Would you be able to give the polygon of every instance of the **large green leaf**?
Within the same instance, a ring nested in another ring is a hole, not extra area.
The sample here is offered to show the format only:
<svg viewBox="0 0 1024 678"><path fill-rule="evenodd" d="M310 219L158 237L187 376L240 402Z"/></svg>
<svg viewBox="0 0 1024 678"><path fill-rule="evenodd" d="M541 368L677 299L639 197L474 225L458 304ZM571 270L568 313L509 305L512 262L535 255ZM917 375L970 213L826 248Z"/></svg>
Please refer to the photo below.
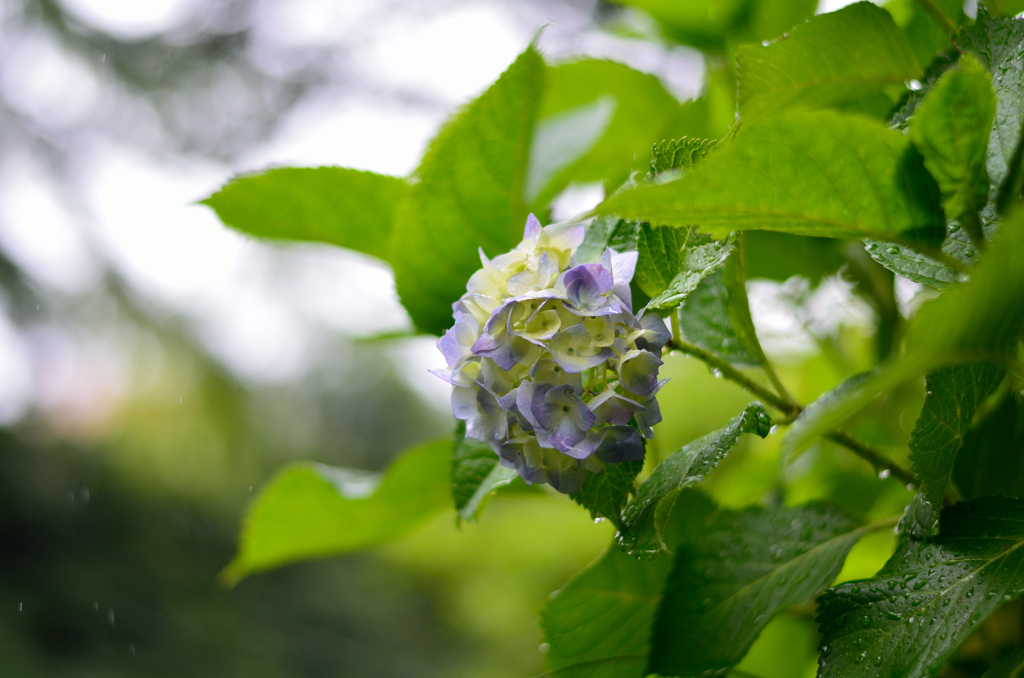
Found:
<svg viewBox="0 0 1024 678"><path fill-rule="evenodd" d="M730 43L743 42L758 42L779 37L783 32L814 13L817 3L812 0L617 0L618 3L643 9L659 23L664 34L675 41L709 51L720 52Z"/></svg>
<svg viewBox="0 0 1024 678"><path fill-rule="evenodd" d="M672 560L666 557L649 560L639 560L624 553L613 544L600 558L578 574L550 599L541 612L541 624L549 649L547 655L551 678L642 678L646 676L652 626L666 580L672 567ZM673 521L666 538L673 547L715 507L697 491L683 492L678 501L680 511L686 514L684 519Z"/></svg>
<svg viewBox="0 0 1024 678"><path fill-rule="evenodd" d="M953 479L965 498L970 499L986 496L1024 496L1024 398L1016 394L1007 394L997 407L967 432L962 449L956 460L953 472Z"/></svg>
<svg viewBox="0 0 1024 678"><path fill-rule="evenodd" d="M739 80L738 110L745 121L791 108L827 108L851 105L863 110L865 100L883 98L891 108L892 103L883 93L885 88L922 75L921 70L903 34L886 11L868 2L860 2L835 12L818 16L790 31L787 38L764 46L750 45L742 47L737 54L737 72Z"/></svg>
<svg viewBox="0 0 1024 678"><path fill-rule="evenodd" d="M941 665L998 605L1024 595L1024 500L992 497L954 505L942 511L940 533L933 543L907 539L873 579L846 583L825 592L819 599L818 616L821 634L819 678L870 676L877 678L901 678L934 675Z"/></svg>
<svg viewBox="0 0 1024 678"><path fill-rule="evenodd" d="M632 171L642 171L647 164L652 144L664 138L686 134L699 137L707 134L705 108L701 102L679 103L655 77L632 69L622 64L603 60L583 59L548 67L547 86L530 160L532 182L527 183L527 202L539 211L571 181L582 182L603 181L606 187L615 187L627 179ZM546 164L551 170L542 173L536 168ZM558 162L547 160L557 156Z"/></svg>
<svg viewBox="0 0 1024 678"><path fill-rule="evenodd" d="M488 444L464 437L464 424L460 421L456 439L455 450L451 460L451 490L458 519L472 522L476 520L486 501L498 488L508 485L517 477L516 471L502 466L497 456Z"/></svg>
<svg viewBox="0 0 1024 678"><path fill-rule="evenodd" d="M440 335L452 324L451 306L464 292L469 276L480 267L478 246L491 257L508 251L521 239L527 214L523 195L533 128L544 86L545 64L531 45L490 88L449 122L429 147L417 172L418 180L398 209L390 245L398 292L418 329Z"/></svg>
<svg viewBox="0 0 1024 678"><path fill-rule="evenodd" d="M716 241L693 226L676 229L654 229L647 223L640 223L637 232L637 248L639 255L634 279L645 294L652 298L646 308L654 310L664 310L676 307L691 294L704 279L722 266L733 249L733 243L726 241ZM685 137L655 144L652 151L650 178L656 178L671 170L689 171L695 167L717 146L718 142L694 138Z"/></svg>
<svg viewBox="0 0 1024 678"><path fill-rule="evenodd" d="M953 46L951 36L917 0L891 0L885 3L885 9L890 12L904 33L912 51L921 66L927 67L939 53L949 51ZM957 25L961 25L966 19L962 0L934 0L934 4Z"/></svg>
<svg viewBox="0 0 1024 678"><path fill-rule="evenodd" d="M959 221L978 242L983 238L978 214L988 200L989 184L985 163L996 103L989 76L976 59L967 54L960 59L957 67L945 72L918 108L909 125L909 136L924 158L925 166L939 184L946 217Z"/></svg>
<svg viewBox="0 0 1024 678"><path fill-rule="evenodd" d="M768 509L755 507L737 511L723 510L715 513L693 530L691 539L679 545L656 618L649 670L663 675L711 675L738 663L770 620L779 612L814 596L833 582L850 550L864 532L859 521L839 509L821 504L811 504L799 507Z"/></svg>
<svg viewBox="0 0 1024 678"><path fill-rule="evenodd" d="M737 366L755 366L759 363L739 338L736 324L730 311L738 303L746 302L745 294L742 300L734 300L725 281L725 271L718 269L702 280L679 307L678 312L679 329L684 339Z"/></svg>
<svg viewBox="0 0 1024 678"><path fill-rule="evenodd" d="M638 557L651 557L668 548L664 538L665 526L682 489L699 483L737 443L743 433L754 433L763 438L769 433L770 419L763 406L756 402L749 405L722 428L688 444L661 462L650 476L639 486L634 500L623 513L623 523L616 537L622 549Z"/></svg>
<svg viewBox="0 0 1024 678"><path fill-rule="evenodd" d="M924 405L908 442L912 467L919 480L919 493L908 507L905 520L901 522L901 530L918 538L930 537L937 531L939 513L957 454L963 444L964 438L978 408L998 385L1004 374L1001 369L989 363L969 363L941 368L927 375Z"/></svg>
<svg viewBox="0 0 1024 678"><path fill-rule="evenodd" d="M662 185L644 186L617 194L600 206L598 211L657 224L681 227L697 224L718 238L731 231L751 229L776 230L802 235L841 238L872 236L904 241L922 237L929 240L941 238L945 222L935 182L925 170L919 156L902 134L861 116L829 111L788 111L784 116L761 119L743 126L731 142L716 149L701 165L680 179Z"/></svg>
<svg viewBox="0 0 1024 678"><path fill-rule="evenodd" d="M1024 212L1017 212L1004 225L982 255L968 282L923 305L910 324L902 352L885 362L871 374L824 395L798 417L783 442L784 453L791 454L806 448L815 438L840 426L880 394L941 366L964 362L987 361L1004 364L1015 349L1024 329Z"/></svg>
<svg viewBox="0 0 1024 678"><path fill-rule="evenodd" d="M410 189L408 183L400 178L339 167L282 168L256 174L237 177L201 203L212 207L226 225L248 234L263 238L319 241L365 253L386 261L390 259L388 244L397 205Z"/></svg>
<svg viewBox="0 0 1024 678"><path fill-rule="evenodd" d="M374 474L304 462L291 465L282 471L267 485L249 508L241 534L238 554L221 575L226 582L234 583L249 574L273 568L287 563L339 554L369 547L399 536L451 503L448 478L452 441L446 438L410 450L398 459L381 478Z"/></svg>

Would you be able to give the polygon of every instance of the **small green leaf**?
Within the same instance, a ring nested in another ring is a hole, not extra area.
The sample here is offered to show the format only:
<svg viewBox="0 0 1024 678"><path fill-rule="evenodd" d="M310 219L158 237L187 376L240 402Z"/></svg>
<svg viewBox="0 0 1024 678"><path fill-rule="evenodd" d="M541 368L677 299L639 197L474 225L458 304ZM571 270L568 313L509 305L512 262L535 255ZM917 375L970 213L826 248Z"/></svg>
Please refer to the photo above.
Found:
<svg viewBox="0 0 1024 678"><path fill-rule="evenodd" d="M835 580L849 551L864 533L860 522L839 509L821 504L811 504L799 507L770 509L755 507L737 511L719 510L691 531L692 539L680 543L656 618L649 670L664 675L708 675L738 664L763 629L778 612L813 597Z"/></svg>
<svg viewBox="0 0 1024 678"><path fill-rule="evenodd" d="M324 242L371 255L389 262L388 242L397 205L410 189L407 182L400 178L340 167L283 168L235 178L201 203L211 207L225 224L244 233L263 238Z"/></svg>
<svg viewBox="0 0 1024 678"><path fill-rule="evenodd" d="M903 351L854 383L845 383L815 401L797 418L783 442L783 454L791 455L806 448L817 437L840 426L880 394L939 367L964 362L989 361L1000 365L1013 353L1024 331L1024 212L1018 211L1005 223L980 257L969 281L924 304L913 319L907 332Z"/></svg>
<svg viewBox="0 0 1024 678"><path fill-rule="evenodd" d="M701 161L720 143L716 140L686 137L663 141L654 144L652 150L652 158L650 166L650 174L655 176L664 172L676 169L689 170Z"/></svg>
<svg viewBox="0 0 1024 678"><path fill-rule="evenodd" d="M718 238L732 231L751 229L784 231L792 234L839 238L886 237L893 240L922 238L931 242L942 236L944 221L937 187L907 139L901 134L867 118L831 111L788 111L784 116L762 119L743 125L733 140L717 149L700 165L680 179L665 184L641 187L612 196L597 211L661 225L685 227L695 224Z"/></svg>
<svg viewBox="0 0 1024 678"><path fill-rule="evenodd" d="M451 488L458 519L474 523L488 497L499 488L510 484L517 476L516 470L502 467L497 456L488 444L464 437L464 424L460 422L456 438L455 450L451 460Z"/></svg>
<svg viewBox="0 0 1024 678"><path fill-rule="evenodd" d="M407 452L390 467L382 479L373 474L303 462L286 467L261 492L249 509L241 533L238 554L220 576L232 585L251 573L267 570L288 563L333 555L362 549L396 538L450 504L448 476L452 442L446 438L422 445Z"/></svg>
<svg viewBox="0 0 1024 678"><path fill-rule="evenodd" d="M572 496L575 501L589 510L593 518L606 518L619 527L621 523L621 513L635 487L635 480L643 467L643 460L613 464L607 464L601 474L589 473L579 491Z"/></svg>
<svg viewBox="0 0 1024 678"><path fill-rule="evenodd" d="M967 432L963 446L954 466L953 479L965 498L972 499L984 496L1024 496L1024 398L1016 394L1007 394L997 407Z"/></svg>
<svg viewBox="0 0 1024 678"><path fill-rule="evenodd" d="M551 678L645 678L652 625L672 563L671 559L636 560L612 545L599 559L580 572L548 601L541 613L541 626L549 649L547 655ZM666 537L674 547L682 540L690 527L698 525L715 506L697 491L686 491L678 499L679 511L686 514L686 520L674 521Z"/></svg>
<svg viewBox="0 0 1024 678"><path fill-rule="evenodd" d="M1024 502L1020 499L990 497L950 506L942 511L939 535L933 543L907 539L873 579L845 583L827 591L817 600L821 638L818 678L845 678L856 675L869 675L879 678L900 678L932 675L994 609L1024 593Z"/></svg>
<svg viewBox="0 0 1024 678"><path fill-rule="evenodd" d="M831 13L817 16L791 30L786 38L765 46L749 45L740 48L737 54L737 71L739 82L739 113L746 120L792 108L824 108L863 105L863 101L882 96L886 87L920 77L921 70L904 36L886 11L868 2L860 2ZM893 102L885 97L890 109Z"/></svg>
<svg viewBox="0 0 1024 678"><path fill-rule="evenodd" d="M452 325L451 305L465 292L466 281L480 266L478 247L492 257L509 250L522 238L527 212L523 197L534 123L544 87L545 64L531 45L490 88L453 118L431 143L417 172L418 180L398 209L390 245L398 293L418 329L439 335Z"/></svg>
<svg viewBox="0 0 1024 678"><path fill-rule="evenodd" d="M916 538L931 537L938 530L938 516L957 454L978 408L999 384L1004 374L1003 370L988 363L970 363L941 368L927 375L925 401L908 443L912 468L919 478L919 493L907 508L907 512L900 526L901 531Z"/></svg>
<svg viewBox="0 0 1024 678"><path fill-rule="evenodd" d="M918 108L909 124L909 137L923 157L925 166L938 183L947 218L957 220L968 229L974 239L979 241L983 238L978 214L988 199L989 185L985 163L996 103L989 76L976 59L967 54L960 58L958 66L944 74Z"/></svg>
<svg viewBox="0 0 1024 678"><path fill-rule="evenodd" d="M586 263L594 263L598 261L608 246L618 252L636 251L639 226L634 222L627 222L614 216L604 216L595 218L586 228L584 239L576 252L576 257L578 261Z"/></svg>
<svg viewBox="0 0 1024 678"><path fill-rule="evenodd" d="M661 462L637 490L635 499L623 512L623 523L617 537L620 547L636 557L651 557L667 549L664 537L665 527L681 490L698 483L714 468L737 443L743 433L754 433L763 438L768 435L770 424L769 416L761 404L756 402L748 405L742 413L734 418L722 428L688 444Z"/></svg>

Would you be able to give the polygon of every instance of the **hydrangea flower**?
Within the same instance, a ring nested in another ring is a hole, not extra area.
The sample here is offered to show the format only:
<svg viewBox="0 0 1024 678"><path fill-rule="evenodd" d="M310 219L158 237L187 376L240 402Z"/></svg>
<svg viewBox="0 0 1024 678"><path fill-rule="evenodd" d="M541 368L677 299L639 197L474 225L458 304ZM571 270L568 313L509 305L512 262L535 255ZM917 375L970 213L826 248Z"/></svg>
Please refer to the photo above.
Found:
<svg viewBox="0 0 1024 678"><path fill-rule="evenodd" d="M635 269L637 252L619 253L607 248L598 263L579 263L574 256L585 235L583 224L541 225L532 213L527 220L523 240L514 250L490 260L480 251L482 266L469 280L466 294L453 306L455 325L437 342L448 368L434 372L453 386L452 405L455 417L466 422L466 437L489 443L505 467L513 468L529 483L548 483L560 492L571 494L579 490L587 472L602 473L607 465L644 459L644 439L653 437L652 427L662 419L655 395L665 382L657 380L662 351L670 336L664 322L654 314L634 317L629 284Z"/></svg>

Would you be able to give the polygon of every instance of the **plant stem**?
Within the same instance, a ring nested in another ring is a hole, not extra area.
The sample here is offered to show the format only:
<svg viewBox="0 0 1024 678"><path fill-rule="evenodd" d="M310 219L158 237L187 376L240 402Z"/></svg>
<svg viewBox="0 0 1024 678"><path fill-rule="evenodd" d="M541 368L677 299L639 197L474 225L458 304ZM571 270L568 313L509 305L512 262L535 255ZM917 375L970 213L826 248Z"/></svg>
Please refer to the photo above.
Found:
<svg viewBox="0 0 1024 678"><path fill-rule="evenodd" d="M710 352L686 341L673 339L667 346L670 350L675 349L699 359L713 369L718 371L722 376L732 381L759 398L769 405L787 415L799 412L802 408L796 402L788 402L765 387L751 379L727 362Z"/></svg>
<svg viewBox="0 0 1024 678"><path fill-rule="evenodd" d="M906 484L917 484L916 476L912 471L895 463L873 448L843 431L837 430L825 435L827 439L842 445L873 465L879 471L888 471L894 476Z"/></svg>
<svg viewBox="0 0 1024 678"><path fill-rule="evenodd" d="M917 0L918 4L939 23L943 30L950 35L956 35L959 31L959 27L949 16L944 13L942 9L935 4L934 0Z"/></svg>
<svg viewBox="0 0 1024 678"><path fill-rule="evenodd" d="M693 356L766 403L786 415L788 419L801 413L804 407L791 399L786 399L777 395L762 385L754 381L725 361L712 353L695 345L680 339L673 339L665 347ZM917 484L917 479L913 472L887 458L883 454L867 444L842 431L838 430L824 436L830 440L847 448L871 464L879 471L887 471L906 484Z"/></svg>

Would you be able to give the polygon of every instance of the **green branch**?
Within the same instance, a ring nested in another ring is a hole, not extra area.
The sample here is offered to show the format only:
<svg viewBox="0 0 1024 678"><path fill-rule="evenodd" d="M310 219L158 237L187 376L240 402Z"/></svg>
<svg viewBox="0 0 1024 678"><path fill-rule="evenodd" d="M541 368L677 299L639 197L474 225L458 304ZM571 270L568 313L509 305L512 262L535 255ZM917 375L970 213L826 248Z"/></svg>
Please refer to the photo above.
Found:
<svg viewBox="0 0 1024 678"><path fill-rule="evenodd" d="M959 31L959 26L932 0L917 0L918 4L935 20L937 21L944 31L950 35L956 35Z"/></svg>
<svg viewBox="0 0 1024 678"><path fill-rule="evenodd" d="M786 415L786 420L791 421L804 410L804 406L789 398L782 397L752 379L715 354L679 338L674 338L665 346L670 350L676 350L699 359L723 377L735 383L770 406ZM838 430L824 436L830 440L845 447L871 464L878 472L888 472L906 484L917 484L916 475L910 470L896 463L874 448L843 431Z"/></svg>

